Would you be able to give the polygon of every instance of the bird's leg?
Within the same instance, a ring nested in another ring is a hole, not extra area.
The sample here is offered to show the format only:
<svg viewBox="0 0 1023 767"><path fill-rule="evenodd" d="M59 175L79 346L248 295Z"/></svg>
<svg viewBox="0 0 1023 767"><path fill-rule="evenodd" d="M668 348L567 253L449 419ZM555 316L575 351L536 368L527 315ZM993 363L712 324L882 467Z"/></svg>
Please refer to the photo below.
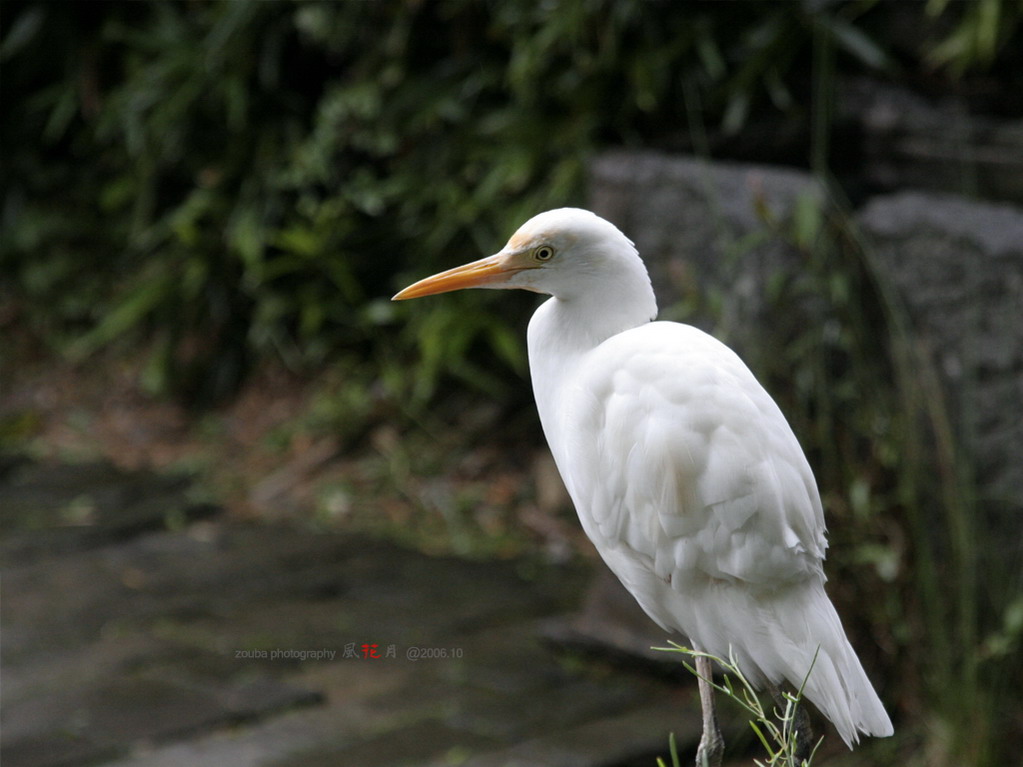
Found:
<svg viewBox="0 0 1023 767"><path fill-rule="evenodd" d="M696 755L696 767L720 767L724 750L724 742L718 724L714 696L714 690L711 683L713 673L712 660L703 656L696 656L696 667L703 719L703 731Z"/></svg>
<svg viewBox="0 0 1023 767"><path fill-rule="evenodd" d="M794 725L796 733L796 755L797 764L802 765L810 760L812 754L814 735L808 713L806 709L803 705L799 705L796 711Z"/></svg>
<svg viewBox="0 0 1023 767"><path fill-rule="evenodd" d="M809 761L811 756L814 736L809 716L805 707L801 704L796 707L792 725L795 736L795 758L797 766ZM782 713L786 711L788 701L777 686L769 684L769 692Z"/></svg>

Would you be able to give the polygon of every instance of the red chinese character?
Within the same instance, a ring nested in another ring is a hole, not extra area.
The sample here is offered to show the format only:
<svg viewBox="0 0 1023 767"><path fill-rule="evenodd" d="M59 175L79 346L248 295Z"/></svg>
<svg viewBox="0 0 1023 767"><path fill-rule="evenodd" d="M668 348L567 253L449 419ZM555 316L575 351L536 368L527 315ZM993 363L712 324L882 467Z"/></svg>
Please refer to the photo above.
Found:
<svg viewBox="0 0 1023 767"><path fill-rule="evenodd" d="M379 658L381 657L377 649L379 645L376 643L371 644L362 644L361 646L364 658Z"/></svg>

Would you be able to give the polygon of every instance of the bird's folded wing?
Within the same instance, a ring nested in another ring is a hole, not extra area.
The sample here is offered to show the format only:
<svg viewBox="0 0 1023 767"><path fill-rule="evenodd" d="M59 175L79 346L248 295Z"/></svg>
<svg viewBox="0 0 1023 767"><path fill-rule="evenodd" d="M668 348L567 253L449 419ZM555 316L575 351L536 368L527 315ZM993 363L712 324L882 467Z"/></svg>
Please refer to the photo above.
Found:
<svg viewBox="0 0 1023 767"><path fill-rule="evenodd" d="M688 577L738 580L770 588L820 572L826 544L822 509L814 478L800 446L782 413L739 358L724 345L696 329L670 323L656 323L621 334L597 348L581 368L569 414L577 441L567 482L587 527L605 545L630 549L662 578L682 588Z"/></svg>

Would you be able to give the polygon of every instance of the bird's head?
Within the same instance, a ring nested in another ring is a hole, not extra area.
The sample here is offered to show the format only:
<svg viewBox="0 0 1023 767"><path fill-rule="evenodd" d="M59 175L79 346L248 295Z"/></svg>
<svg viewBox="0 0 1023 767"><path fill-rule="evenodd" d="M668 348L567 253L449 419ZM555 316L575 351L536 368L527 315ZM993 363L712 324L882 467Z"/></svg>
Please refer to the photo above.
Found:
<svg viewBox="0 0 1023 767"><path fill-rule="evenodd" d="M624 274L640 274L649 290L649 279L632 243L612 224L589 211L573 208L563 208L544 212L530 219L518 229L501 251L491 256L428 277L406 288L394 296L392 300L403 300L468 288L523 289L567 299L584 290L592 292L592 277L610 287Z"/></svg>

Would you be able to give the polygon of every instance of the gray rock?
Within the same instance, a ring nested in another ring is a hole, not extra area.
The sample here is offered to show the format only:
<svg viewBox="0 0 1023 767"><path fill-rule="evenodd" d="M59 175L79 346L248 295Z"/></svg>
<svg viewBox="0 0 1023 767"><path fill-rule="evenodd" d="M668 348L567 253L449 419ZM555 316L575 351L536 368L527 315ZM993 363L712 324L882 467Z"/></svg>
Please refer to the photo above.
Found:
<svg viewBox="0 0 1023 767"><path fill-rule="evenodd" d="M957 439L974 460L979 506L993 515L991 522L1001 528L1000 518L1008 522L1023 509L1023 485L1019 466L1023 452L1023 211L1010 205L974 202L947 195L910 192L872 199L860 214L860 224L873 246L875 267L882 278L894 288L894 295L909 320L911 341L922 352L921 359L932 361L943 385ZM1014 530L1018 541L1018 524L1010 524L1006 532Z"/></svg>
<svg viewBox="0 0 1023 767"><path fill-rule="evenodd" d="M842 83L837 94L838 119L854 124L861 141L859 174L874 188L895 189L909 187L943 192L970 193L989 199L1023 202L1023 120L1012 120L974 114L963 97L952 96L937 100L927 99L901 86L864 79L854 79Z"/></svg>

